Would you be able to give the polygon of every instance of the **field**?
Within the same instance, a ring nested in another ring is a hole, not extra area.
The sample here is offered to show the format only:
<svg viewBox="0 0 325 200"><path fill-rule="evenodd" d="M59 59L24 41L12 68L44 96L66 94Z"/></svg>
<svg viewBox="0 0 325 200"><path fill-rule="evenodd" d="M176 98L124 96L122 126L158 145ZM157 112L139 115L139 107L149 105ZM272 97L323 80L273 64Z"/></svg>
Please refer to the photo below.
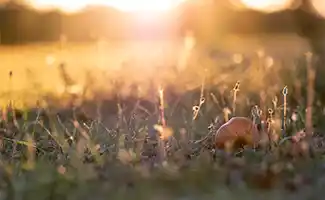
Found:
<svg viewBox="0 0 325 200"><path fill-rule="evenodd" d="M308 44L299 37L285 35L273 35L268 37L252 38L230 36L215 46L203 46L198 44L187 57L188 49L181 41L125 42L100 41L92 44L57 43L53 44L34 44L23 46L0 46L0 78L3 83L0 87L2 110L0 129L1 140L0 179L0 199L159 199L323 199L325 185L323 134L324 107L315 91L313 119L306 117L307 95L309 90L306 69L310 63L305 53L309 51ZM254 105L261 111L261 121L270 123L269 129L265 130L272 137L262 140L259 149L244 148L236 151L211 149L198 140L219 129L220 123L234 116L249 116ZM315 133L307 141L298 137L312 121ZM286 111L286 129L281 131L282 114ZM283 99L283 88L288 88L288 95ZM155 137L159 131L161 137ZM267 112L272 109L272 116Z"/></svg>

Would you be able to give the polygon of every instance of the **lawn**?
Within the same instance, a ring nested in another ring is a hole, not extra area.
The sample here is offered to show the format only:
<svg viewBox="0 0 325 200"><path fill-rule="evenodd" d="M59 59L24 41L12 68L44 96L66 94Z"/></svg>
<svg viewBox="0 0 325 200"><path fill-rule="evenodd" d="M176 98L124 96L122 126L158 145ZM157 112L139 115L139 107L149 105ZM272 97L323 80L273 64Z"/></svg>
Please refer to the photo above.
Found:
<svg viewBox="0 0 325 200"><path fill-rule="evenodd" d="M0 79L4 81L0 88L2 95L1 102L3 106L0 127L1 142L0 177L0 199L158 199L324 199L325 175L323 155L324 108L315 92L313 119L314 133L310 140L294 142L290 136L296 136L306 125L306 69L309 64L305 54L309 46L302 40L294 36L277 35L257 39L231 36L216 47L198 46L186 60L187 69L177 70L177 64L184 50L182 44L176 41L142 42L105 42L90 44L33 44L24 46L0 47L1 72ZM210 140L198 142L200 138L215 134L221 123L234 116L250 117L252 108L258 108L263 122L270 122L269 129L264 131L279 138L261 142L258 149L248 148L222 151L208 148ZM286 125L285 133L280 129L284 111L286 111ZM288 95L283 99L283 88L288 88ZM155 137L159 131L162 137Z"/></svg>

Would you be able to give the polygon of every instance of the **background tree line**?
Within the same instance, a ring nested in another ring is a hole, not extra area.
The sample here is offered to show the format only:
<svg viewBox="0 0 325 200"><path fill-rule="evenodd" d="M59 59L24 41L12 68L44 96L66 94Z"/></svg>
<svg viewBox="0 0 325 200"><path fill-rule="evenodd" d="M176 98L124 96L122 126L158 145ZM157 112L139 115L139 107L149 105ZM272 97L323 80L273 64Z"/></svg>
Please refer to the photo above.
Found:
<svg viewBox="0 0 325 200"><path fill-rule="evenodd" d="M215 37L216 35L234 33L250 34L269 33L297 33L308 38L315 38L322 37L325 29L325 21L313 14L306 12L302 9L284 11L271 14L265 14L253 11L235 11L223 3L216 2L212 5L208 4L196 5L189 3L181 5L169 15L164 17L156 23L148 21L147 24L136 23L135 18L132 14L126 14L112 8L102 7L90 7L80 12L73 14L64 14L55 10L48 12L40 12L11 1L0 8L0 20L1 44L20 44L29 42L48 41L55 41L59 39L61 34L65 34L70 40L85 41L93 40L99 37L106 37L112 39L123 39L135 37L139 37L148 38L148 36L157 37L162 37L180 35L187 29L191 29L203 38Z"/></svg>

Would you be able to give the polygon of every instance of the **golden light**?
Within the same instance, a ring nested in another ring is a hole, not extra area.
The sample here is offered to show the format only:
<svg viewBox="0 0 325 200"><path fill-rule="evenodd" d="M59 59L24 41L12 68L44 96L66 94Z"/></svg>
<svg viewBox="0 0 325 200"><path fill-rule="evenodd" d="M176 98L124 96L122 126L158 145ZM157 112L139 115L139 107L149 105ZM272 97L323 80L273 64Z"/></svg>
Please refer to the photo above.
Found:
<svg viewBox="0 0 325 200"><path fill-rule="evenodd" d="M317 14L325 18L325 1L323 0L311 0L311 4L314 10L314 12L315 10Z"/></svg>
<svg viewBox="0 0 325 200"><path fill-rule="evenodd" d="M127 12L142 12L140 11L158 12L171 10L185 0L73 0L27 0L31 6L37 9L43 10L50 9L59 9L65 12L76 12L90 5L97 5L113 7L119 10Z"/></svg>
<svg viewBox="0 0 325 200"><path fill-rule="evenodd" d="M241 4L250 9L256 10L264 12L274 12L283 10L291 7L292 4L293 6L294 0L239 0Z"/></svg>

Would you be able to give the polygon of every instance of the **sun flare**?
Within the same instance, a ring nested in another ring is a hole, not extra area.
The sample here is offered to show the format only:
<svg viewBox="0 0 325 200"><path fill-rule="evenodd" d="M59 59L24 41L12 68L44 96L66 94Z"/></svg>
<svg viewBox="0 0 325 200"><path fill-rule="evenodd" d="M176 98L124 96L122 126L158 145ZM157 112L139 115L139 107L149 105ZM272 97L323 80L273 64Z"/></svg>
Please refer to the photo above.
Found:
<svg viewBox="0 0 325 200"><path fill-rule="evenodd" d="M325 18L325 4L324 0L311 0L311 3L312 7L317 14Z"/></svg>
<svg viewBox="0 0 325 200"><path fill-rule="evenodd" d="M74 1L70 0L29 0L29 2L34 8L42 10L55 8L67 12L75 12L80 10L90 5L97 5L108 6L113 7L122 11L129 12L147 11L152 12L168 11L174 8L185 0L78 0Z"/></svg>
<svg viewBox="0 0 325 200"><path fill-rule="evenodd" d="M283 10L288 8L293 4L294 0L240 0L241 4L242 4L250 9L252 9L261 11L266 12L271 12Z"/></svg>

